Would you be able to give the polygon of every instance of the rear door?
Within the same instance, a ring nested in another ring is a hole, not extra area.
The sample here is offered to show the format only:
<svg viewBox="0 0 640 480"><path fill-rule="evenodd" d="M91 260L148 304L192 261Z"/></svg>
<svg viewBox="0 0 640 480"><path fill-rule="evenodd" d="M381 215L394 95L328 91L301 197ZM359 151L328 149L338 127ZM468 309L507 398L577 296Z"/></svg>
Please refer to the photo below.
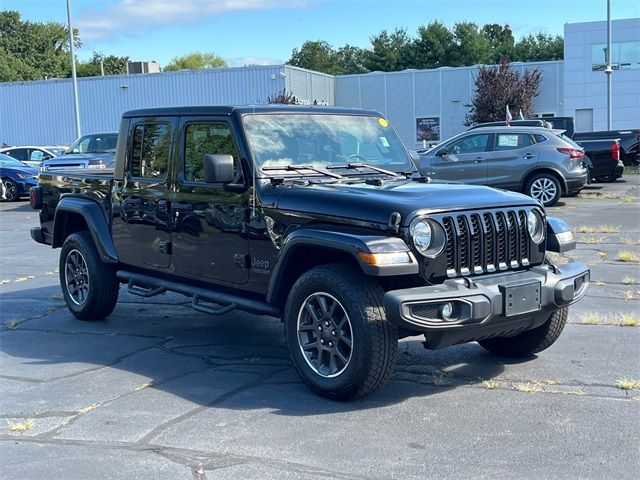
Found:
<svg viewBox="0 0 640 480"><path fill-rule="evenodd" d="M120 261L129 265L162 269L169 268L171 260L171 235L170 184L173 149L172 147L176 121L175 117L155 117L133 120L129 131L124 180L121 187L114 194L114 204L113 237Z"/></svg>
<svg viewBox="0 0 640 480"><path fill-rule="evenodd" d="M529 171L538 162L538 150L529 133L509 132L495 132L488 161L488 185L518 190L521 188L524 174Z"/></svg>
<svg viewBox="0 0 640 480"><path fill-rule="evenodd" d="M204 173L204 156L208 154L224 154L233 156L236 175L235 183L243 183L237 137L229 117L183 117L180 121L180 150L177 156L176 189L173 205L173 255L176 269L189 276L232 284L245 284L248 280L248 249L247 226L249 202L249 194L226 191L222 183L206 183Z"/></svg>
<svg viewBox="0 0 640 480"><path fill-rule="evenodd" d="M478 134L470 134L456 140L438 149L431 159L431 175L436 179L455 181L476 184L485 184L487 180L487 151L489 147L490 133L480 133Z"/></svg>

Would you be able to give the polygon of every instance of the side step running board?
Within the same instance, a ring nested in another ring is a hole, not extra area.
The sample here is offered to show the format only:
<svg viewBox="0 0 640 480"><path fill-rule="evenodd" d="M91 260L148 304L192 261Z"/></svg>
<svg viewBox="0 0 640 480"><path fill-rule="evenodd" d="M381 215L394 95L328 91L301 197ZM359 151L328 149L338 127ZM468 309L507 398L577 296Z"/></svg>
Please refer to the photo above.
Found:
<svg viewBox="0 0 640 480"><path fill-rule="evenodd" d="M149 297L170 291L182 294L192 299L192 306L195 310L215 315L221 315L237 309L251 313L278 317L282 314L277 307L260 300L250 299L223 292L198 287L182 283L120 270L116 274L120 281L127 284L127 291L132 294L144 297ZM215 303L217 307L205 305L201 302Z"/></svg>

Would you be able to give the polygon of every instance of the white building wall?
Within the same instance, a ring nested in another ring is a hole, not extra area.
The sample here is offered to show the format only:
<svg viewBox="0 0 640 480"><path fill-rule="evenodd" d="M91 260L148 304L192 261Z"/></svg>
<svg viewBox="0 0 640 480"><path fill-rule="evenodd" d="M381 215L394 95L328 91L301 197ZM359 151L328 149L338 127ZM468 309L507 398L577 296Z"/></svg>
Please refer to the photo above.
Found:
<svg viewBox="0 0 640 480"><path fill-rule="evenodd" d="M419 148L424 145L416 140L416 119L436 117L440 118L440 140L444 140L466 129L464 121L474 94L474 80L478 66L454 68L447 67L433 70L410 70L399 72L379 72L335 77L336 86L335 101L337 106L375 109L379 111L389 118L405 145L410 148ZM514 63L511 66L522 74L527 69L539 68L542 72L542 79L539 96L535 98L533 103L535 112L562 115L563 77L562 61Z"/></svg>
<svg viewBox="0 0 640 480"><path fill-rule="evenodd" d="M607 44L607 30L606 21L565 24L564 31L564 93L565 99L564 114L568 116L585 115L587 119L591 110L593 120L592 131L607 130L607 85L606 74L602 71L592 71L592 45ZM628 70L615 70L612 74L612 129L640 128L640 69L630 69ZM640 42L640 18L612 21L612 43L635 41ZM588 130L588 125L584 125L582 130Z"/></svg>

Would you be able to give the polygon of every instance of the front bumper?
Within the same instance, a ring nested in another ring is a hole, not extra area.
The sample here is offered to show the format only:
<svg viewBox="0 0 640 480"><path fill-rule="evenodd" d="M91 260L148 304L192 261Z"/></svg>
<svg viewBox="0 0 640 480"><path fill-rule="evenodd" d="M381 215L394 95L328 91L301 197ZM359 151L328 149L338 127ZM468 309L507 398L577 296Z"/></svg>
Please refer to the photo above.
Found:
<svg viewBox="0 0 640 480"><path fill-rule="evenodd" d="M546 322L552 313L574 303L584 296L589 284L589 269L584 263L576 262L560 266L541 265L526 271L492 275L475 278L463 278L447 280L443 284L390 291L385 294L384 301L387 318L408 334L425 334L427 346L435 349L458 343L468 342L496 336L503 336L534 328Z"/></svg>

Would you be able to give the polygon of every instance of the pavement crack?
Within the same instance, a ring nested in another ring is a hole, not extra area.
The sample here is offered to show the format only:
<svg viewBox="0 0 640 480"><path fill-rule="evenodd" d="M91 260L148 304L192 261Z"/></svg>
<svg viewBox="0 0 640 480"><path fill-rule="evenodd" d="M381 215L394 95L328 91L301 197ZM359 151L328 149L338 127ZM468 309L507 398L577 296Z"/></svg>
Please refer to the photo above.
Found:
<svg viewBox="0 0 640 480"><path fill-rule="evenodd" d="M151 440L173 426L211 407L221 403L234 396L258 385L264 382L276 374L289 369L289 367L272 370L264 373L257 378L219 396L204 405L195 408L158 426L138 441L143 444L149 444Z"/></svg>

